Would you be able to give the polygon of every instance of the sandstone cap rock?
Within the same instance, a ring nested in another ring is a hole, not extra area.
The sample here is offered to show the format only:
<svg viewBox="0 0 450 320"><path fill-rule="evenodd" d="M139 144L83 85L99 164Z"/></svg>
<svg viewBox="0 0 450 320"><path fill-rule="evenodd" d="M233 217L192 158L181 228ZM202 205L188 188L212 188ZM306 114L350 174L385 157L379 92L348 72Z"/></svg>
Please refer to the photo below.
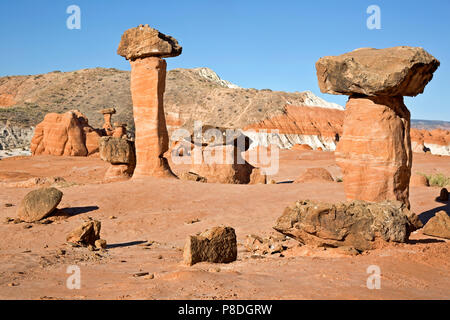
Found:
<svg viewBox="0 0 450 320"><path fill-rule="evenodd" d="M423 92L425 87L432 78L434 73L440 65L439 61L422 48L416 47L400 46L385 49L363 48L338 56L329 56L319 59L316 65L317 75L321 92L340 95L350 95L359 94L369 96L415 96Z"/></svg>
<svg viewBox="0 0 450 320"><path fill-rule="evenodd" d="M135 60L139 58L154 57L174 57L180 55L182 52L182 47L178 44L177 40L170 36L164 34L155 29L152 28L147 25L141 25L137 27L127 30L122 36L117 53L129 60Z"/></svg>
<svg viewBox="0 0 450 320"><path fill-rule="evenodd" d="M103 109L99 111L100 113L105 114L114 114L116 113L116 109L114 108L105 108L107 109Z"/></svg>

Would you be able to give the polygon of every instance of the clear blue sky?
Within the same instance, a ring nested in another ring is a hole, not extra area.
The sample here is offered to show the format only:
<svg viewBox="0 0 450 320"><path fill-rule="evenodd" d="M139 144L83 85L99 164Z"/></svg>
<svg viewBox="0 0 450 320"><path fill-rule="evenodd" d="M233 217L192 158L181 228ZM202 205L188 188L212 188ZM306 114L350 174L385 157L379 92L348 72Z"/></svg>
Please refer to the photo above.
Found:
<svg viewBox="0 0 450 320"><path fill-rule="evenodd" d="M38 74L56 70L69 71L85 68L110 67L126 70L130 69L128 62L116 54L121 35L127 29L142 24L147 24L177 38L183 47L183 55L168 59L168 69L179 68L208 67L216 71L222 78L247 88L299 91L310 90L329 101L345 104L346 97L321 94L318 87L315 71L315 63L321 56L341 54L362 47L382 48L403 45L423 47L441 61L441 65L423 95L405 99L414 119L450 120L449 94L450 88L450 0L444 0L369 0L316 0L312 1L294 0L225 0L158 0L17 0L13 1L1 0L0 5L0 30L1 35L0 66L0 75ZM369 30L366 26L367 6L377 4L381 9L382 30ZM81 8L81 30L70 30L66 28L67 7L74 4Z"/></svg>

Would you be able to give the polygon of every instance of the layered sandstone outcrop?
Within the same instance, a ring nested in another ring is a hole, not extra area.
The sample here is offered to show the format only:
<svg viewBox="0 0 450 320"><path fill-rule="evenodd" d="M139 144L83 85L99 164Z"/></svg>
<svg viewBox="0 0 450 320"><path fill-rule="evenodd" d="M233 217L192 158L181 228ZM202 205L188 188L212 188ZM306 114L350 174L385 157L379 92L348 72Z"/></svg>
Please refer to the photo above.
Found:
<svg viewBox="0 0 450 320"><path fill-rule="evenodd" d="M398 200L409 207L409 186L412 162L412 154L410 132L410 114L403 101L403 96L416 96L422 92L440 63L422 48L403 47L384 49L358 49L340 56L330 56L319 59L316 66L320 89L324 93L349 95L344 118L343 133L336 151L336 160L343 172L346 197L350 200L364 200L369 201Z"/></svg>
<svg viewBox="0 0 450 320"><path fill-rule="evenodd" d="M285 209L284 213L278 218L274 229L285 235L293 238L304 244L321 247L336 247L349 246L361 251L368 250L376 248L379 241L386 242L406 242L411 232L423 226L417 216L409 211L403 203L396 201L387 201L379 203L371 203L360 201L332 204L306 200L298 201Z"/></svg>
<svg viewBox="0 0 450 320"><path fill-rule="evenodd" d="M100 133L88 124L88 119L76 109L63 114L50 113L45 116L44 121L37 125L34 135L31 141L30 148L33 155L79 156L88 156L98 151L98 142L100 138Z"/></svg>
<svg viewBox="0 0 450 320"><path fill-rule="evenodd" d="M135 139L137 163L134 176L175 177L172 172L164 155L168 148L169 139L166 124L163 100L164 96L167 64L163 57L172 57L180 55L182 50L177 41L171 37L163 34L147 25L127 30L123 35L117 53L131 62L131 88L135 129Z"/></svg>

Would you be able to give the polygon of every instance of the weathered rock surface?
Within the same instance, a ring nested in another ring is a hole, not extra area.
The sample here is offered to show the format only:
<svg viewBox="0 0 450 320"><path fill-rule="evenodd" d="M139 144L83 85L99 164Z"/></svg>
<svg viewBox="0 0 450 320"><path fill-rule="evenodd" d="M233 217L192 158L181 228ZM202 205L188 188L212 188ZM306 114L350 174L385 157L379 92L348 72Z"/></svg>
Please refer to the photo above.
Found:
<svg viewBox="0 0 450 320"><path fill-rule="evenodd" d="M212 146L200 147L195 147L191 154L192 161L193 161L190 171L202 177L206 178L208 183L237 184L249 184L251 181L251 177L256 168L243 159L239 150L239 149L232 145L221 145L217 146L213 145ZM256 171L253 176L253 182L258 183L264 179L259 171Z"/></svg>
<svg viewBox="0 0 450 320"><path fill-rule="evenodd" d="M109 182L118 181L131 178L135 169L136 165L135 147L133 141L130 141L123 137L101 137L99 146L101 159L110 163L112 163L105 174L105 180Z"/></svg>
<svg viewBox="0 0 450 320"><path fill-rule="evenodd" d="M79 227L74 230L67 235L66 241L72 243L79 244L77 245L87 246L91 245L95 247L96 241L100 239L101 222L94 220L84 222L80 227Z"/></svg>
<svg viewBox="0 0 450 320"><path fill-rule="evenodd" d="M423 229L423 233L431 236L443 238L450 239L450 218L448 214L444 211L440 211L426 223Z"/></svg>
<svg viewBox="0 0 450 320"><path fill-rule="evenodd" d="M383 49L363 48L338 56L330 56L321 58L316 64L317 73L320 89L324 93L350 95L359 94L369 96L415 96L423 92L425 87L432 78L434 73L440 65L439 61L422 48L403 46Z"/></svg>
<svg viewBox="0 0 450 320"><path fill-rule="evenodd" d="M99 150L100 158L105 161L109 162L113 164L126 164L135 165L135 150L134 143L126 139L115 137L101 137L99 144Z"/></svg>
<svg viewBox="0 0 450 320"><path fill-rule="evenodd" d="M409 211L403 203L397 201L393 202L371 203L360 201L346 203L330 204L306 200L297 202L293 205L286 208L283 214L278 219L274 229L285 235L292 237L302 243L315 246L328 246L332 247L349 246L361 251L375 248L378 241L387 242L406 242L411 232L422 226L417 216Z"/></svg>
<svg viewBox="0 0 450 320"><path fill-rule="evenodd" d="M364 98L350 98L347 104L343 133L335 153L337 163L343 171L345 192L348 200L360 200L380 202L386 200L397 200L403 202L409 207L409 186L412 162L412 155L410 137L410 114L403 102L403 97L368 97Z"/></svg>
<svg viewBox="0 0 450 320"><path fill-rule="evenodd" d="M196 236L189 236L185 245L183 257L184 263L191 265L205 261L215 263L229 263L235 261L237 257L237 244L235 230L230 227L216 227L205 231Z"/></svg>
<svg viewBox="0 0 450 320"><path fill-rule="evenodd" d="M318 181L327 182L333 182L335 181L333 177L329 171L323 168L309 168L293 183L301 183Z"/></svg>
<svg viewBox="0 0 450 320"><path fill-rule="evenodd" d="M180 55L182 52L182 47L178 44L177 40L170 36L163 34L157 30L152 28L147 25L141 25L139 26L128 30L123 34L117 53L129 60L134 60L139 58L156 57L162 58L167 57L174 57Z"/></svg>
<svg viewBox="0 0 450 320"><path fill-rule="evenodd" d="M28 193L21 202L18 208L17 214L19 219L26 222L35 222L45 218L51 215L61 201L64 194L59 190L55 188L40 188L42 189L35 190Z"/></svg>
<svg viewBox="0 0 450 320"><path fill-rule="evenodd" d="M33 155L40 155L73 156L88 156L98 151L98 141L100 137L100 133L90 126L86 117L77 110L73 110L63 114L50 113L45 116L44 121L37 125L33 139L32 137L30 148Z"/></svg>

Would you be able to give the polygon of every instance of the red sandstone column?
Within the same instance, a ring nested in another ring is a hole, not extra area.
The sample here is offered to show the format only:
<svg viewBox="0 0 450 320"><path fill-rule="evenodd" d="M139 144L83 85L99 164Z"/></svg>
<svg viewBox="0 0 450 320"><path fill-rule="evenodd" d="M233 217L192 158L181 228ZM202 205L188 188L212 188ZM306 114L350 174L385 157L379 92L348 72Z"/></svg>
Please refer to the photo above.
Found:
<svg viewBox="0 0 450 320"><path fill-rule="evenodd" d="M343 171L345 192L348 200L363 200L377 202L381 202L385 200L397 200L403 202L409 207L409 186L412 162L412 156L410 136L410 114L403 102L403 97L372 97L358 98L350 97L346 106L343 134L335 153L337 163Z"/></svg>
<svg viewBox="0 0 450 320"><path fill-rule="evenodd" d="M166 68L166 63L164 59L157 57L148 57L150 58L138 59L130 62L132 67L131 76L131 88L133 104L133 110L135 125L135 138L137 163L134 176L173 176L166 159L162 156L168 149L168 144L169 140L166 126L163 102L165 88Z"/></svg>

